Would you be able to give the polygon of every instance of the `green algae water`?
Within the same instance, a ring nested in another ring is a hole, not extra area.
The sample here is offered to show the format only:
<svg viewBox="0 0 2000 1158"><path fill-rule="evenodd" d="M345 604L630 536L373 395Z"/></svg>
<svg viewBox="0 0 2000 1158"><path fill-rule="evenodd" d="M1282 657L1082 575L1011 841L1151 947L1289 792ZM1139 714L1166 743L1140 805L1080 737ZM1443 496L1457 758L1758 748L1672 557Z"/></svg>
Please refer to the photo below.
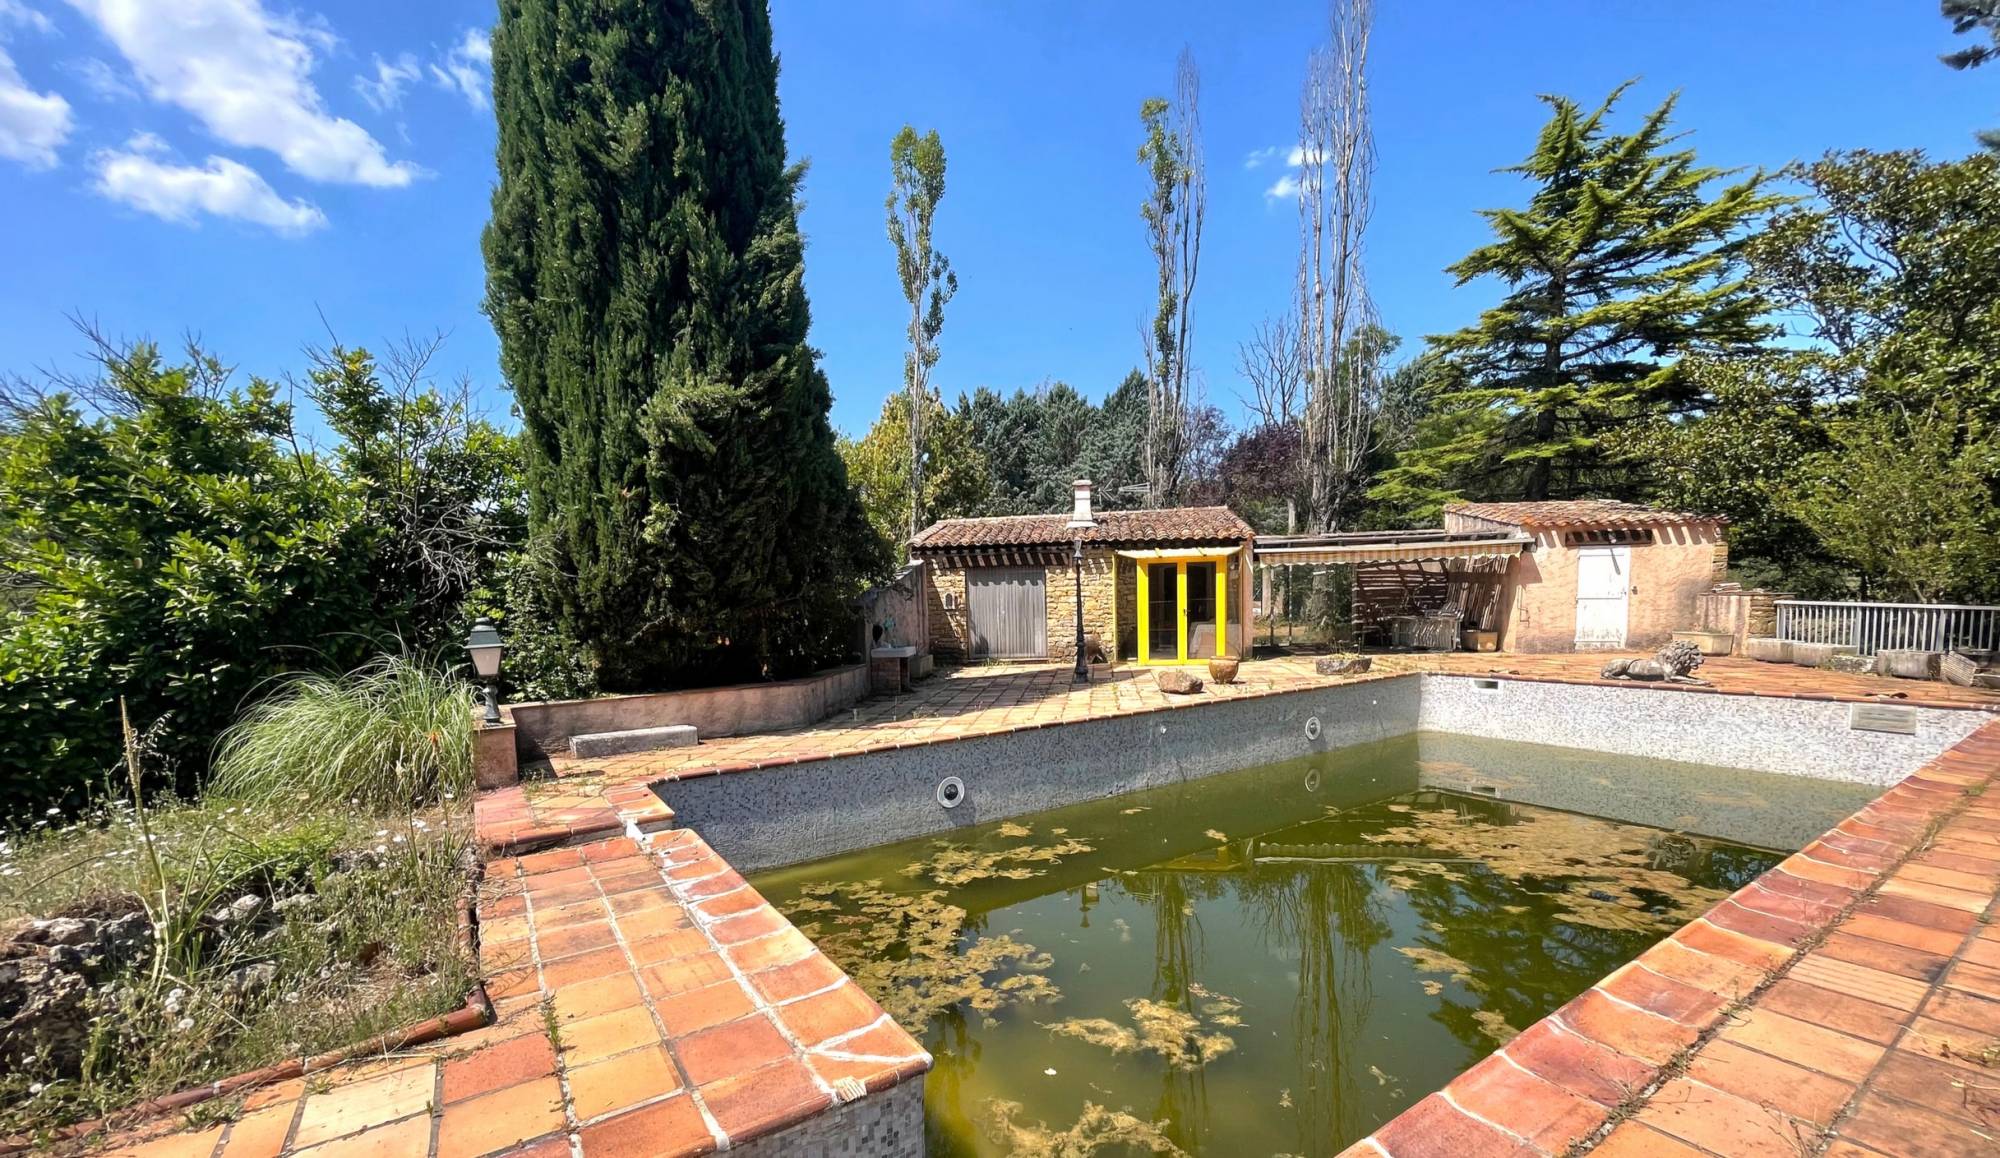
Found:
<svg viewBox="0 0 2000 1158"><path fill-rule="evenodd" d="M762 874L753 882L934 1053L925 1093L932 1155L1091 1154L1326 1155L1343 1149L1855 809L1877 788L1436 734L1422 734L900 843Z"/></svg>

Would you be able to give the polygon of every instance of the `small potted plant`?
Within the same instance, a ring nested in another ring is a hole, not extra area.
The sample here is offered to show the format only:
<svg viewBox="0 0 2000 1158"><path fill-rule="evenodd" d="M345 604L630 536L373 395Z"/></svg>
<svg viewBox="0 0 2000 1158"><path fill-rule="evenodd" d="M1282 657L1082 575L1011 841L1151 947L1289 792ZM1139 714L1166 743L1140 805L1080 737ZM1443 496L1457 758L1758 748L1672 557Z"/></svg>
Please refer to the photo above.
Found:
<svg viewBox="0 0 2000 1158"><path fill-rule="evenodd" d="M1239 666L1239 659L1231 656L1218 655L1208 659L1207 664L1212 683L1220 685L1233 683L1237 677Z"/></svg>

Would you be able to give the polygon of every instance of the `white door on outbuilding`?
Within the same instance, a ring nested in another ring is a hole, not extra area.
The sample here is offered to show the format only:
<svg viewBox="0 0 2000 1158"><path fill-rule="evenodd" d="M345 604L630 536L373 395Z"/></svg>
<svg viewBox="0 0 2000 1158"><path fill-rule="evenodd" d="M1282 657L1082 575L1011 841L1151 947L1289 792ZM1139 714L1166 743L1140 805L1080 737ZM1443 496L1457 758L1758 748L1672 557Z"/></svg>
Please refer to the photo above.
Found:
<svg viewBox="0 0 2000 1158"><path fill-rule="evenodd" d="M1575 645L1581 648L1621 648L1626 644L1630 582L1630 546L1587 546L1578 548Z"/></svg>

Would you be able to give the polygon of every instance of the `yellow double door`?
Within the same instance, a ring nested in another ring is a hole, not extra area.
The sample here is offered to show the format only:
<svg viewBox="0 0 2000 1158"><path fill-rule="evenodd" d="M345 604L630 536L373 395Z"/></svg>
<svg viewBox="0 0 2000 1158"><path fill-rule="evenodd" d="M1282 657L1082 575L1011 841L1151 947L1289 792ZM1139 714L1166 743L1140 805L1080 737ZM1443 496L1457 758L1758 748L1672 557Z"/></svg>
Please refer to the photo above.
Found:
<svg viewBox="0 0 2000 1158"><path fill-rule="evenodd" d="M1137 560L1138 662L1145 664L1185 663L1230 654L1228 635L1228 556L1166 561Z"/></svg>

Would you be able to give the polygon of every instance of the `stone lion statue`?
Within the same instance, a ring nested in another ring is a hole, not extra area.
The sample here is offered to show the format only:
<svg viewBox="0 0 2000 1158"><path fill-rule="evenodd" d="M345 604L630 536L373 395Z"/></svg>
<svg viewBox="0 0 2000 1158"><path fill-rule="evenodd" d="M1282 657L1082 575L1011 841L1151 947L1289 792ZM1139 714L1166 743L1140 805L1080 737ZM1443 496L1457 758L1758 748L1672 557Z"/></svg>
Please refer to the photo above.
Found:
<svg viewBox="0 0 2000 1158"><path fill-rule="evenodd" d="M1694 677L1690 674L1704 662L1697 645L1689 642L1675 641L1665 645L1650 659L1617 659L1610 662L1602 669L1601 678L1669 682L1704 685L1708 682Z"/></svg>

